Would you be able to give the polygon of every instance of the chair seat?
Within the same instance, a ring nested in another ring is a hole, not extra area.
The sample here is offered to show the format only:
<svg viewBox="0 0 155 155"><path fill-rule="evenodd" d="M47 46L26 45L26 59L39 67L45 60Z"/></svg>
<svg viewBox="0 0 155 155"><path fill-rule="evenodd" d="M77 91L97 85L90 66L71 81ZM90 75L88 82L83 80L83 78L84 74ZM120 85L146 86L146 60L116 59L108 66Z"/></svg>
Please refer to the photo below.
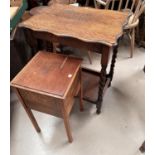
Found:
<svg viewBox="0 0 155 155"><path fill-rule="evenodd" d="M14 7L10 7L10 20L15 16L19 9L19 7L15 6Z"/></svg>

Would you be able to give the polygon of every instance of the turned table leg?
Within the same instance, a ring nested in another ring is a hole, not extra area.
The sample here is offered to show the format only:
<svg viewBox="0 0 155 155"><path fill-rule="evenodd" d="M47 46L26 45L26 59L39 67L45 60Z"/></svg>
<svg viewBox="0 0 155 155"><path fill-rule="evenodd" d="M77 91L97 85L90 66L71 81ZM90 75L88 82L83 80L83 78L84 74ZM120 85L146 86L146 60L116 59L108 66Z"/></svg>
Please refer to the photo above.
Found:
<svg viewBox="0 0 155 155"><path fill-rule="evenodd" d="M111 79L110 80L109 86L110 88L111 84L113 78L115 65L118 51L118 46L115 46L113 50L113 53L111 63L110 69L109 73L107 77Z"/></svg>
<svg viewBox="0 0 155 155"><path fill-rule="evenodd" d="M106 67L108 66L102 65L101 73L100 78L99 86L98 97L96 106L97 110L97 114L99 114L101 112L101 108L103 97L103 91L106 81Z"/></svg>
<svg viewBox="0 0 155 155"><path fill-rule="evenodd" d="M97 114L100 114L101 110L102 103L103 97L103 91L106 84L107 79L106 74L106 69L108 64L110 49L109 47L104 47L102 52L101 65L100 79L99 84L98 97L96 105L97 111L96 110Z"/></svg>

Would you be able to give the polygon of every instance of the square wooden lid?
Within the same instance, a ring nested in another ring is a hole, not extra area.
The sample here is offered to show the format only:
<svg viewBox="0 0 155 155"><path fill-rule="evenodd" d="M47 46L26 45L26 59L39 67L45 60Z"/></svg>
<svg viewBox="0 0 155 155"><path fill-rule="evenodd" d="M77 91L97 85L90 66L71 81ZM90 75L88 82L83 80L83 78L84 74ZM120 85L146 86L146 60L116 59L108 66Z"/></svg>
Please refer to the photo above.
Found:
<svg viewBox="0 0 155 155"><path fill-rule="evenodd" d="M55 95L61 98L63 98L66 92L67 92L71 85L80 67L82 61L81 59L69 57L64 55L56 54L51 53L43 51L39 51L29 62L18 74L11 82L11 86L18 88L24 89L43 94L51 95L49 96Z"/></svg>

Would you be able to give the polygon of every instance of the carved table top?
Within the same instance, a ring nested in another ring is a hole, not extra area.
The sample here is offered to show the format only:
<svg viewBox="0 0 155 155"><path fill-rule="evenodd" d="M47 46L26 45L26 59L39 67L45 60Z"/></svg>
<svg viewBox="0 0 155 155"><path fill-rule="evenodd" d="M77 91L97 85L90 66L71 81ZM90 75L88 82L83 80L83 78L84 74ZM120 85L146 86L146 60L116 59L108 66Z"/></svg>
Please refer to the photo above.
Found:
<svg viewBox="0 0 155 155"><path fill-rule="evenodd" d="M113 46L117 44L117 39L122 35L123 31L123 26L127 23L127 19L130 15L127 13L109 10L102 10L84 7L76 7L68 5L56 4L54 4L54 5L46 7L45 8L41 10L41 12L20 24L20 27L23 27L28 28L35 31L48 32L53 34L59 37L69 37L78 39L87 42L99 43L110 46Z"/></svg>

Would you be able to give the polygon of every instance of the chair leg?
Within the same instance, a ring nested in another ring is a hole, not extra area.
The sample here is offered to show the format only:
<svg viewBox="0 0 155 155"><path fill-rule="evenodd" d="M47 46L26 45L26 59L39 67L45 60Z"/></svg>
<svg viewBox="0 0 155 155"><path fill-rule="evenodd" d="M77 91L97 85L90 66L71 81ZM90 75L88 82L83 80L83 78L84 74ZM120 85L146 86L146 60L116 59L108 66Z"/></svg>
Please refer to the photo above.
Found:
<svg viewBox="0 0 155 155"><path fill-rule="evenodd" d="M92 64L91 53L92 52L88 51L88 56L90 64Z"/></svg>
<svg viewBox="0 0 155 155"><path fill-rule="evenodd" d="M130 56L131 59L133 56L134 49L135 43L135 28L133 28L131 32L131 40L130 38L131 43Z"/></svg>

